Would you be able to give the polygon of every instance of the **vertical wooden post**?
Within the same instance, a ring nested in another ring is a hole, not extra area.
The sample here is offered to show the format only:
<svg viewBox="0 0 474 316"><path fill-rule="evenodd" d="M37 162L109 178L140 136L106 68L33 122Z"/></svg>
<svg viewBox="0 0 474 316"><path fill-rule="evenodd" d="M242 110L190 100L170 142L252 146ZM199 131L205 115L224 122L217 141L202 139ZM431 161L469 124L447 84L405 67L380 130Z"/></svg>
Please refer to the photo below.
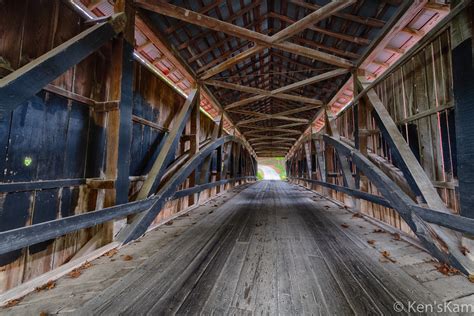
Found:
<svg viewBox="0 0 474 316"><path fill-rule="evenodd" d="M307 169L308 178L311 179L312 179L312 165L311 148L311 138L309 142L305 142L302 144L304 148L305 153L305 157Z"/></svg>
<svg viewBox="0 0 474 316"><path fill-rule="evenodd" d="M214 158L216 153L214 151L212 154L207 157L206 158L203 162L201 166L201 170L200 171L198 184L204 184L209 182L212 181L212 175L211 170L213 158ZM217 121L213 127L211 138L212 141L216 140L219 137L221 128L219 121L218 123ZM198 201L200 201L202 191L198 194Z"/></svg>
<svg viewBox="0 0 474 316"><path fill-rule="evenodd" d="M189 153L191 157L199 152L200 136L200 97L198 94L196 102L191 111L190 126L190 131L191 135L190 142L190 149ZM189 180L189 186L190 188L195 186L197 181L197 174L196 170L191 173ZM197 194L193 194L189 196L189 205L194 205L197 201Z"/></svg>
<svg viewBox="0 0 474 316"><path fill-rule="evenodd" d="M473 22L474 14L473 6L471 5L453 21L452 30L452 43L453 81L455 104L456 139L457 157L457 172L459 180L460 213L464 216L474 218L474 198L472 193L474 192L474 167L473 163L474 151L474 126L472 122L474 115L474 56L473 52L474 48L474 42L469 24Z"/></svg>
<svg viewBox="0 0 474 316"><path fill-rule="evenodd" d="M337 156L342 173L344 179L344 183L348 188L355 189L355 183L349 163L346 156L345 157L336 151L335 154ZM331 136L335 137L336 139L340 139L339 131L337 129L335 122L326 110L326 125L327 133ZM357 209L356 199L352 197L348 197L344 200L348 205L350 207Z"/></svg>
<svg viewBox="0 0 474 316"><path fill-rule="evenodd" d="M111 68L109 75L108 100L114 102L118 102L118 109L107 112L106 144L105 179L111 180L115 180L115 189L101 190L104 195L103 207L108 207L117 204L128 203L129 181L130 153L132 134L133 78L134 23L135 11L133 7L132 1L125 0L115 2L114 12L125 12L126 18L126 26L122 35L112 41L112 47ZM115 233L119 228L110 223L104 227L108 239L111 239Z"/></svg>
<svg viewBox="0 0 474 316"><path fill-rule="evenodd" d="M359 100L355 109L355 116L356 130L355 128L356 136L355 134L356 147L363 155L367 157L368 130L367 120L368 114L367 104L364 99ZM361 172L357 167L356 180L356 188L364 192L368 192L368 180L366 176L361 173ZM359 91L359 87L357 83L359 76L364 76L365 72L362 70L358 70L353 73L353 83L354 95L358 95ZM361 210L367 209L368 202L364 200L358 200L359 208Z"/></svg>
<svg viewBox="0 0 474 316"><path fill-rule="evenodd" d="M460 215L467 217L474 218L474 198L472 193L474 192L474 167L473 163L474 151L474 126L471 121L474 116L474 43L473 32L474 24L474 6L472 5L452 21L451 29L452 57L453 71L453 88L455 103L456 147L457 151L457 172L459 183ZM469 250L467 256L474 261L474 236L463 234L462 243L465 248ZM455 6L457 1L453 1L452 6Z"/></svg>

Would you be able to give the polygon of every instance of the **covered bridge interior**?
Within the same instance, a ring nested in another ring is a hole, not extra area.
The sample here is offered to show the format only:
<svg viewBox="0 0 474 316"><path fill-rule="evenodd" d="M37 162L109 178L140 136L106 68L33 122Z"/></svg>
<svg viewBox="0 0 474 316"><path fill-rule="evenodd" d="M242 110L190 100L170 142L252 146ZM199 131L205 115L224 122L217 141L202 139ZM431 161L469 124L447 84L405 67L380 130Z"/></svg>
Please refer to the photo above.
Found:
<svg viewBox="0 0 474 316"><path fill-rule="evenodd" d="M0 305L0 314L20 315L77 313L82 315L202 314L211 315L388 314L426 312L474 312L474 123L474 45L472 39L474 8L471 0L42 0L4 0L0 2ZM257 179L258 164L264 157L284 161L284 180L269 181Z"/></svg>

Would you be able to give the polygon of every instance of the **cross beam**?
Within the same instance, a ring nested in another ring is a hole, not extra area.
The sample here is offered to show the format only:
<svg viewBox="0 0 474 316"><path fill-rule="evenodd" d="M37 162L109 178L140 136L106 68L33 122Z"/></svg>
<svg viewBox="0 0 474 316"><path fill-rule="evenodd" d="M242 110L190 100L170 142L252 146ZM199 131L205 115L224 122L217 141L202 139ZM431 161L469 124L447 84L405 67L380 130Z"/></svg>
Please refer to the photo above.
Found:
<svg viewBox="0 0 474 316"><path fill-rule="evenodd" d="M239 126L246 124L272 119L285 120L304 123L304 122L308 122L310 120L298 118L290 117L286 116L289 115L306 111L316 108L315 106L307 106L299 108L284 111L274 114L268 114L250 111L239 111L251 115L259 116L258 117L238 122L236 125Z"/></svg>
<svg viewBox="0 0 474 316"><path fill-rule="evenodd" d="M204 81L205 84L228 89L249 93L257 94L259 96L255 96L235 102L229 105L225 106L226 110L241 106L246 104L264 99L271 96L277 98L312 104L317 104L322 105L321 101L303 97L286 94L284 93L286 92L319 82L343 75L349 72L347 69L337 69L311 77L271 91L225 82L214 80L210 80Z"/></svg>
<svg viewBox="0 0 474 316"><path fill-rule="evenodd" d="M310 104L319 105L319 106L323 104L322 101L305 97L293 95L282 93L272 93L274 92L262 89L249 87L220 81L211 80L205 82L206 84L228 89L250 93L258 94L259 98L254 97L239 101L239 102L244 101L254 102L263 99L267 97L272 97L280 99L288 100ZM225 107L225 109L230 108L230 105Z"/></svg>
<svg viewBox="0 0 474 316"><path fill-rule="evenodd" d="M202 27L204 27L233 36L255 42L256 46L227 60L224 65L218 65L205 73L201 78L207 79L240 61L262 50L266 47L271 47L299 55L314 59L343 68L352 68L354 65L351 61L326 53L285 41L288 38L302 31L309 26L354 3L356 0L338 0L330 2L329 4L314 12L287 28L271 36L266 35L229 23L176 6L164 2L154 3L150 3L145 0L138 0L135 2L138 7Z"/></svg>

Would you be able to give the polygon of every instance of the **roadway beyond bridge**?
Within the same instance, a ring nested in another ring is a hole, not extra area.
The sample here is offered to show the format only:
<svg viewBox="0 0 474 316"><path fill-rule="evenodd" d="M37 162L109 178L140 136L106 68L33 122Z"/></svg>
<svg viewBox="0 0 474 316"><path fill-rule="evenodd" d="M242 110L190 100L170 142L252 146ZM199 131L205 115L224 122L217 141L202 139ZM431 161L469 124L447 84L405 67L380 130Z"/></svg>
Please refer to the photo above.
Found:
<svg viewBox="0 0 474 316"><path fill-rule="evenodd" d="M116 251L112 251L83 268L58 280L47 289L39 289L26 297L16 306L1 310L2 314L16 315L77 313L83 315L101 314L110 315L217 314L251 315L256 314L286 315L309 314L337 315L356 314L397 314L397 302L401 302L407 309L411 302L433 304L445 301L453 304L473 302L474 287L461 275L445 275L437 271L436 265L429 254L391 234L328 200L299 186L280 181L261 181L255 184L241 186L207 202L203 205L147 234L142 238Z"/></svg>

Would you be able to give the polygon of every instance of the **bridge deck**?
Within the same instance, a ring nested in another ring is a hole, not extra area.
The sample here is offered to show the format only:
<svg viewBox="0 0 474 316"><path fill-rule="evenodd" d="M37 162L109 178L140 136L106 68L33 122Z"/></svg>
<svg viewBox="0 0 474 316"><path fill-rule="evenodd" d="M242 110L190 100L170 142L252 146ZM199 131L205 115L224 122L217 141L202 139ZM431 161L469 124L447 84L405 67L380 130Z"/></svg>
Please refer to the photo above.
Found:
<svg viewBox="0 0 474 316"><path fill-rule="evenodd" d="M348 212L302 188L279 181L263 181L236 192L230 192L192 211L189 216L183 216L149 234L140 241L120 249L119 253L98 259L77 278L66 277L59 280L54 289L31 294L15 307L1 311L17 315L42 312L55 313L78 312L82 314L122 314L126 315L183 313L226 314L362 314L373 313L396 314L392 306L397 301L405 302L414 301L430 303L434 301L453 300L473 301L474 287L461 275L448 277L436 271L430 256L405 242L393 239L390 234L373 232L375 226L361 218L353 218ZM390 252L389 259L382 256L381 251ZM376 240L371 245L367 240Z"/></svg>

